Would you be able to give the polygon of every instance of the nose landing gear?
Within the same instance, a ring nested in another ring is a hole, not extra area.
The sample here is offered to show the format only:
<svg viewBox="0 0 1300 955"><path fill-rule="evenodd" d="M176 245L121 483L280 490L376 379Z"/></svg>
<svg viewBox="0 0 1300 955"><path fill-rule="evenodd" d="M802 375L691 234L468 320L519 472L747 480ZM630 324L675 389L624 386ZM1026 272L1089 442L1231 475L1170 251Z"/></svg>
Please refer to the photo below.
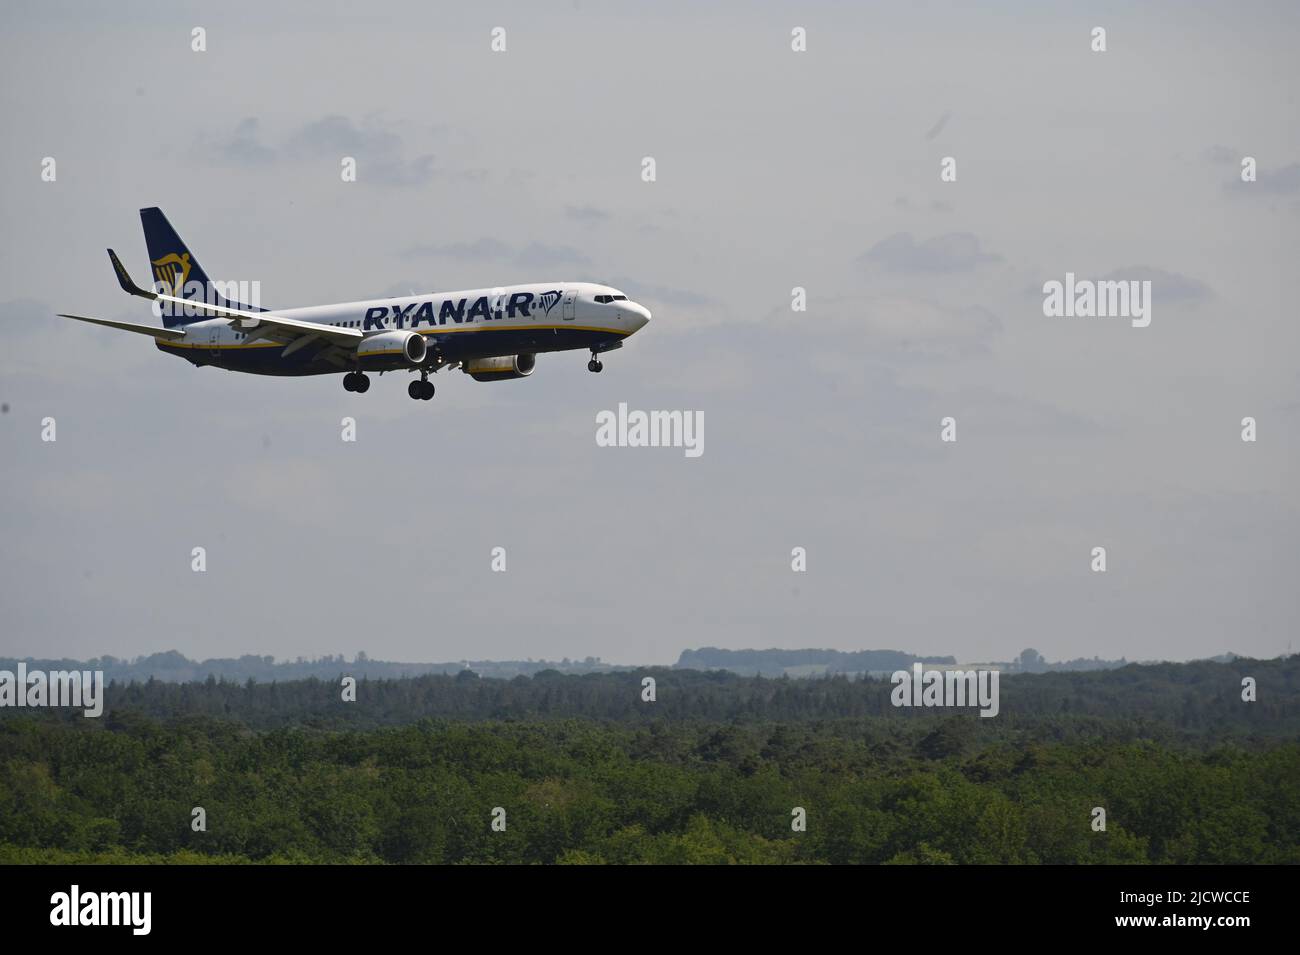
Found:
<svg viewBox="0 0 1300 955"><path fill-rule="evenodd" d="M599 373L603 368L603 364L597 357L597 353L593 351L591 360L589 361L587 366L590 373Z"/></svg>

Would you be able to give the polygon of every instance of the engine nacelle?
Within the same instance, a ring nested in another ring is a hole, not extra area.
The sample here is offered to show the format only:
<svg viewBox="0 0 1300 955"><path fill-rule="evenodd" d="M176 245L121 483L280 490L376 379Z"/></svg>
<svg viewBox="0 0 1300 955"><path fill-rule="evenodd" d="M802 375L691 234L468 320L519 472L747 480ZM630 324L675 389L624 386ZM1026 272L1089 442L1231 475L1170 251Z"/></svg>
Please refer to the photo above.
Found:
<svg viewBox="0 0 1300 955"><path fill-rule="evenodd" d="M536 359L534 354L529 353L521 355L470 360L465 363L463 370L477 381L487 381L508 380L526 377L532 373L535 367Z"/></svg>
<svg viewBox="0 0 1300 955"><path fill-rule="evenodd" d="M392 330L368 336L358 344L357 353L362 369L383 370L416 366L424 362L427 351L427 343L422 335L413 331Z"/></svg>

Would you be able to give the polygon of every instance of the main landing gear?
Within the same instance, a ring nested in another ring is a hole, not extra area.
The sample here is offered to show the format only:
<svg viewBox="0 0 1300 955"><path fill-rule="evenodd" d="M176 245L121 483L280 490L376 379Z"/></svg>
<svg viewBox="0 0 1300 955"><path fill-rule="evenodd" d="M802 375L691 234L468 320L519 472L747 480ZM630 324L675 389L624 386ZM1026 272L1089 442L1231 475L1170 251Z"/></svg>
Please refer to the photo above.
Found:
<svg viewBox="0 0 1300 955"><path fill-rule="evenodd" d="M435 387L428 379L427 372L422 372L420 380L412 380L408 386L408 394L412 399L419 400L430 400L434 395L435 391Z"/></svg>
<svg viewBox="0 0 1300 955"><path fill-rule="evenodd" d="M344 375L343 380L343 386L346 391L360 393L364 393L370 388L370 379L364 374L360 372L351 372Z"/></svg>
<svg viewBox="0 0 1300 955"><path fill-rule="evenodd" d="M587 366L590 373L599 373L603 368L603 364L597 357L597 353L593 351L591 360L589 361Z"/></svg>

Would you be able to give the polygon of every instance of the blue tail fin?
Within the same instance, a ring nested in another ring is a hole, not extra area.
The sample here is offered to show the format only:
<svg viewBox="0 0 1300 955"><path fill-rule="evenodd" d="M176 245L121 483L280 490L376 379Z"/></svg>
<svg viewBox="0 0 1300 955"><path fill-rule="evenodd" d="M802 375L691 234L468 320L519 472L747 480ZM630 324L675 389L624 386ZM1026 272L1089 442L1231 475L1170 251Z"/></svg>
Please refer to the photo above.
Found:
<svg viewBox="0 0 1300 955"><path fill-rule="evenodd" d="M185 245L159 208L153 207L139 210L156 290L177 297L249 311L265 311L265 309L230 300L219 293L193 254ZM209 317L202 314L186 316L182 307L162 309L164 327L182 326Z"/></svg>

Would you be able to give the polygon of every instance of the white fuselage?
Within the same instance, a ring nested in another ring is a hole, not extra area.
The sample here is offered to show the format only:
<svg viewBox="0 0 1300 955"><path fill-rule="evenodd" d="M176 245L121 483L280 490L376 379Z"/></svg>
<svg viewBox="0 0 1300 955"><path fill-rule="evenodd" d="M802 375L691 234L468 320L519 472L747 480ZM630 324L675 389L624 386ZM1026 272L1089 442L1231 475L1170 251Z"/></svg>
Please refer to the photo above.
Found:
<svg viewBox="0 0 1300 955"><path fill-rule="evenodd" d="M354 329L366 337L397 331L417 333L425 338L431 360L443 363L490 357L574 349L606 350L648 324L650 312L606 285L567 282L519 285L451 292L436 292L365 301L275 310L276 316L322 325ZM259 338L256 327L234 327L228 318L204 319L201 304L192 308L197 320L185 326L184 338L159 343L159 349L178 352L196 363L266 374L294 375L338 372L338 364L316 360L320 352L309 347L286 347L284 342Z"/></svg>

